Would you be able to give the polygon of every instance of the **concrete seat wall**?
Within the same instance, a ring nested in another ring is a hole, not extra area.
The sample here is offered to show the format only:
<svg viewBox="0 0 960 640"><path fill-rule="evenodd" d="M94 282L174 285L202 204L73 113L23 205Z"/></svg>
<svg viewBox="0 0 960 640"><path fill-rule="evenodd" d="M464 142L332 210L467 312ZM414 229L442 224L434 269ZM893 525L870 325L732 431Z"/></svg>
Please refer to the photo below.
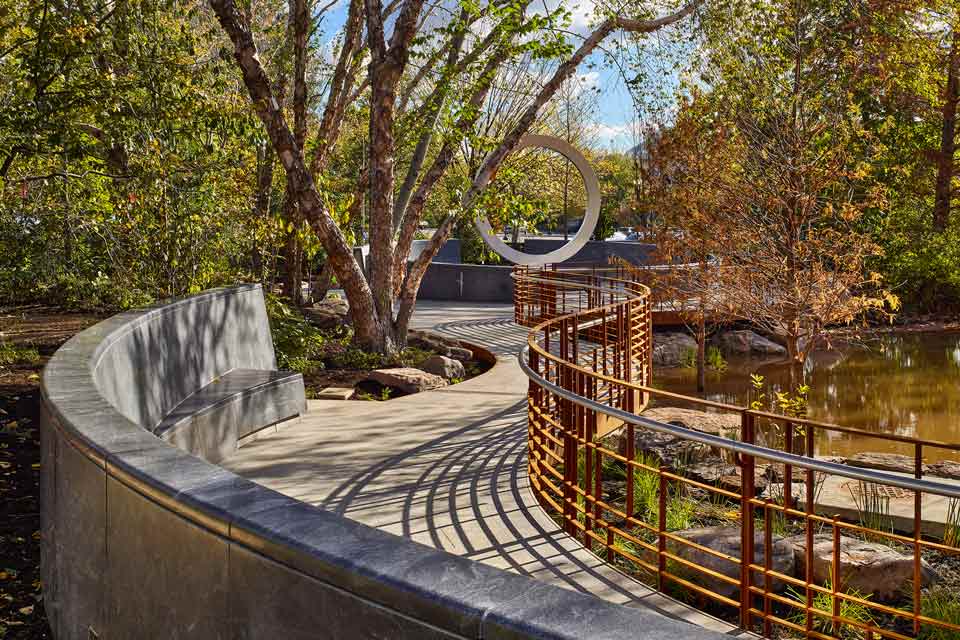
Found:
<svg viewBox="0 0 960 640"><path fill-rule="evenodd" d="M644 610L627 608L458 557L363 525L262 487L163 441L148 430L192 391L223 371L238 367L272 368L273 355L259 286L244 286L213 291L144 310L120 314L77 335L56 353L44 370L42 417L42 565L44 603L55 638L84 640L113 638L284 639L317 638L658 638L717 639L722 636Z"/></svg>

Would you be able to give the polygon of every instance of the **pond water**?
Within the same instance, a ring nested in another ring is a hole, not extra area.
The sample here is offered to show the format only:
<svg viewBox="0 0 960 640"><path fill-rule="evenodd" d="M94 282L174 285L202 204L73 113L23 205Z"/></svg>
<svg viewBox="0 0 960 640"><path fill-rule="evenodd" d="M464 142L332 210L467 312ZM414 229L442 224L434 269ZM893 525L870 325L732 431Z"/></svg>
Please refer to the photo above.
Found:
<svg viewBox="0 0 960 640"><path fill-rule="evenodd" d="M655 387L736 405L747 405L752 397L751 372L763 375L771 390L788 391L802 380L809 386L808 417L820 421L862 428L872 432L896 434L955 443L960 442L960 332L907 332L881 334L860 345L843 345L838 349L813 354L801 374L795 372L793 384L788 366L747 360L731 360L723 373L708 371L706 393L697 395L695 369L656 369L654 377ZM865 437L834 433L818 433L816 449L818 455L848 455L869 451L914 454L909 445ZM924 459L929 462L944 459L960 459L960 453L924 447Z"/></svg>

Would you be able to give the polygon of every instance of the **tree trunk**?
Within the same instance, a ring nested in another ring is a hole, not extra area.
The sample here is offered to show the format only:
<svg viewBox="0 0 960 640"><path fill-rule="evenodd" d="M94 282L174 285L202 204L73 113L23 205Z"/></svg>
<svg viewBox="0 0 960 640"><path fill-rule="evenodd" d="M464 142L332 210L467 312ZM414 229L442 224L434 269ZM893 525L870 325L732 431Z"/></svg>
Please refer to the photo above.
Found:
<svg viewBox="0 0 960 640"><path fill-rule="evenodd" d="M314 301L319 302L325 299L327 293L333 284L334 272L328 261L323 267L315 280L314 293Z"/></svg>
<svg viewBox="0 0 960 640"><path fill-rule="evenodd" d="M307 0L292 0L291 7L294 61L293 88L294 140L299 150L304 150L307 132L307 98L306 75L308 36L310 28L310 18L307 6ZM287 224L287 234L285 251L286 269L285 290L292 303L296 306L301 306L304 302L301 284L303 277L303 250L300 234L303 220L300 212L300 208L291 186L288 182L284 208L284 219Z"/></svg>
<svg viewBox="0 0 960 640"><path fill-rule="evenodd" d="M798 362L801 355L799 347L799 337L793 333L789 333L785 336L785 340L789 359L791 364Z"/></svg>
<svg viewBox="0 0 960 640"><path fill-rule="evenodd" d="M272 147L268 140L258 151L257 184L253 214L256 220L265 220L269 214L271 203L274 163L274 156ZM254 277L262 283L266 281L263 265L262 248L254 243L251 249L251 267Z"/></svg>
<svg viewBox="0 0 960 640"><path fill-rule="evenodd" d="M698 315L697 333L696 337L697 341L697 391L701 393L705 391L706 373L706 338L705 305L701 295L700 307Z"/></svg>
<svg viewBox="0 0 960 640"><path fill-rule="evenodd" d="M941 111L942 119L940 150L937 157L937 175L935 189L935 200L933 216L933 229L939 232L945 231L949 226L952 200L952 192L955 169L956 135L956 120L958 101L960 97L960 33L954 32L947 65L947 79L944 91L944 103Z"/></svg>
<svg viewBox="0 0 960 640"><path fill-rule="evenodd" d="M258 56L248 22L234 0L209 0L218 18L233 43L235 57L255 110L266 128L303 216L315 230L348 297L356 344L366 349L383 353L393 352L405 342L407 327L415 305L417 289L430 261L448 237L457 216L447 216L423 254L411 265L400 289L400 305L395 322L393 317L394 287L394 258L405 264L405 250L395 251L392 218L395 156L393 130L397 85L407 64L424 0L404 0L387 47L381 0L365 0L370 89L370 204L371 276L368 284L343 234L330 214L304 161L303 146L290 131ZM534 121L540 109L587 56L616 28L639 33L649 33L676 22L690 14L699 3L695 2L670 15L652 20L636 20L619 17L606 19L554 73L553 77L543 86L515 126L488 159L461 201L463 210L469 209L504 159ZM410 213L408 206L403 225L415 229L420 217Z"/></svg>

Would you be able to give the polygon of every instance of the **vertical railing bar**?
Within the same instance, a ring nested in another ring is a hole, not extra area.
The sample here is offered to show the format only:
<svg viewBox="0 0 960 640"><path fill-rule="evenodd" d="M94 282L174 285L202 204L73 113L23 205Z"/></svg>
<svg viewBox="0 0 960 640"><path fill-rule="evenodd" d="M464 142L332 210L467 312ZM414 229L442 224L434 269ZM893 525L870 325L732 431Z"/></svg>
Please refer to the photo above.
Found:
<svg viewBox="0 0 960 640"><path fill-rule="evenodd" d="M815 497L814 493L815 481L815 472L808 468L806 476L806 486L805 505L806 509L805 528L805 564L804 568L806 605L805 630L808 636L813 628L813 616L814 594L811 586L814 574L813 558L814 528L812 516L815 510ZM808 424L806 434L808 455L812 457L814 453L814 431Z"/></svg>
<svg viewBox="0 0 960 640"><path fill-rule="evenodd" d="M788 509L792 508L793 500L792 486L793 484L793 469L792 465L784 464L783 494L784 506ZM793 453L794 448L793 444L794 426L792 422L786 420L785 427L785 441L784 448L786 453Z"/></svg>
<svg viewBox="0 0 960 640"><path fill-rule="evenodd" d="M658 472L659 476L658 499L658 520L657 531L658 535L657 582L657 587L659 591L663 591L664 587L664 574L666 570L666 542L668 491L669 489L667 479L665 475L665 467L661 467Z"/></svg>
<svg viewBox="0 0 960 640"><path fill-rule="evenodd" d="M625 456L627 460L626 476L626 512L629 517L633 517L635 513L634 479L635 471L633 463L635 455L635 425L632 423L627 423L626 428Z"/></svg>
<svg viewBox="0 0 960 640"><path fill-rule="evenodd" d="M753 508L752 501L755 496L754 476L755 462L753 456L741 455L741 471L742 475L741 490L741 543L740 610L741 627L750 632L752 626L750 585L752 574L749 568L754 559L754 537ZM754 428L754 416L748 412L743 412L741 420L741 440L752 445L755 437Z"/></svg>
<svg viewBox="0 0 960 640"><path fill-rule="evenodd" d="M841 574L841 533L839 525L840 519L839 515L834 515L832 519L833 530L832 540L833 548L831 572L831 604L832 628L834 635L839 634L840 626L839 618L840 612L840 600L837 596L840 590Z"/></svg>
<svg viewBox="0 0 960 640"><path fill-rule="evenodd" d="M913 622L914 634L920 634L921 596L922 581L921 576L921 566L922 560L920 543L922 532L922 493L914 490L914 533L913 592ZM922 451L922 444L918 442L915 444L914 459L914 475L917 480L922 479L923 472Z"/></svg>
<svg viewBox="0 0 960 640"><path fill-rule="evenodd" d="M772 522L770 505L770 501L766 500L764 506L764 566L765 570L764 579L764 637L770 637L772 633L772 625L770 620L771 610L771 599L769 594L772 592L772 580L769 572L772 566Z"/></svg>

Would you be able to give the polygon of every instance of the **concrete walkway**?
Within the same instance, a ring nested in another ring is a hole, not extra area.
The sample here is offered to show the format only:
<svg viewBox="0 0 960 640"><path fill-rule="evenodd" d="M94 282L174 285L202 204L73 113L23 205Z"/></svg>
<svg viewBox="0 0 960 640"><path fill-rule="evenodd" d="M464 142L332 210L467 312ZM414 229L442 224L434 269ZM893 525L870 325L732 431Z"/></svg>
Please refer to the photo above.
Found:
<svg viewBox="0 0 960 640"><path fill-rule="evenodd" d="M498 362L489 373L451 387L381 402L310 400L308 412L300 421L249 443L221 465L272 489L364 523L449 552L622 604L652 607L662 613L732 635L746 635L733 626L670 599L610 567L561 530L542 510L529 489L526 467L526 379L514 358L528 332L513 323L513 306L420 302L413 324L483 346L498 355Z"/></svg>

